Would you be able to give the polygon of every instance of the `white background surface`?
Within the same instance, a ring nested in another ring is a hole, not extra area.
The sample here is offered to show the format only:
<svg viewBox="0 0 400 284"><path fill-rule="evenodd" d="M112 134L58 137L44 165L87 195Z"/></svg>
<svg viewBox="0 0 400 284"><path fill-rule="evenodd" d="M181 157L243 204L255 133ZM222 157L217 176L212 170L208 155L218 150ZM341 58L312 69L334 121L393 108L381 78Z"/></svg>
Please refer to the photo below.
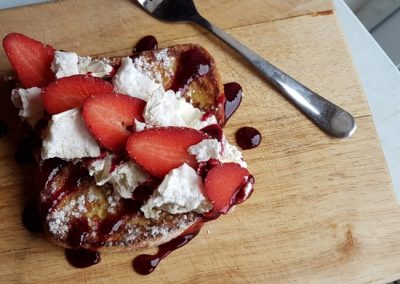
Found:
<svg viewBox="0 0 400 284"><path fill-rule="evenodd" d="M334 0L340 22L363 86L366 95L368 100L382 145L389 170L398 199L400 200L400 73L369 33L354 15L345 3L341 0ZM0 0L0 9L35 3L47 2L47 0ZM400 31L400 27L393 27L394 30Z"/></svg>

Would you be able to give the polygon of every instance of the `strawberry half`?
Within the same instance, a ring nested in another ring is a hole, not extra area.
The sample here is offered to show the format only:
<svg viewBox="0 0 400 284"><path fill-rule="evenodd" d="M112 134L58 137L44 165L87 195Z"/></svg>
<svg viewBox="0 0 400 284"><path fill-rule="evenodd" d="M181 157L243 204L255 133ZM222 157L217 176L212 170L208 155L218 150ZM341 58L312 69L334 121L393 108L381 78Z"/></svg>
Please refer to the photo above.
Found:
<svg viewBox="0 0 400 284"><path fill-rule="evenodd" d="M247 169L243 168L238 164L234 163L223 163L225 164L218 165L212 168L209 171L205 179L205 194L209 200L213 203L213 211L223 213L223 214L227 213L230 208L234 204L233 200L235 196L242 187L247 180L249 173Z"/></svg>
<svg viewBox="0 0 400 284"><path fill-rule="evenodd" d="M142 115L146 102L140 99L120 94L103 94L90 97L83 103L83 114L86 124L99 143L99 144L109 150L117 152L124 149L128 138L131 133L128 129L130 127L134 124L134 120L136 119L143 122L144 120Z"/></svg>
<svg viewBox="0 0 400 284"><path fill-rule="evenodd" d="M187 148L198 143L207 137L203 132L194 129L175 127L166 127L164 128L151 128L140 132L134 133L129 137L126 148L129 155L134 161L145 169L152 175L156 177L163 177L171 170L180 166L185 163L196 169L198 164L194 156L189 154Z"/></svg>
<svg viewBox="0 0 400 284"><path fill-rule="evenodd" d="M35 87L45 87L54 79L54 75L50 68L51 67L51 63L54 57L54 49L50 46L18 33L9 33L3 40L3 46L6 54L13 68L16 72L21 83L26 88Z"/></svg>
<svg viewBox="0 0 400 284"><path fill-rule="evenodd" d="M43 90L43 94L44 106L46 111L51 114L57 114L73 108L79 107L83 104L84 100L90 96L95 96L103 94L109 94L113 93L113 85L110 83L102 79L85 75L72 75L74 76L64 77L53 82Z"/></svg>

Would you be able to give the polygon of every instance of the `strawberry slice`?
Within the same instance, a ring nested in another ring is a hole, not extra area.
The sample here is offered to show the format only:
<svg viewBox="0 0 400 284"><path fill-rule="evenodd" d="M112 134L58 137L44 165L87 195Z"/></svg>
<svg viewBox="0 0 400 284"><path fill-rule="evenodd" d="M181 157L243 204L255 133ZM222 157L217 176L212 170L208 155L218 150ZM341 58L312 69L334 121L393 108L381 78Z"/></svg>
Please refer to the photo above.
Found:
<svg viewBox="0 0 400 284"><path fill-rule="evenodd" d="M128 138L131 133L129 129L134 123L135 118L136 119L143 122L144 120L142 115L146 102L140 99L121 94L102 94L90 97L83 103L83 114L86 124L99 143L102 146L109 150L117 152L124 149Z"/></svg>
<svg viewBox="0 0 400 284"><path fill-rule="evenodd" d="M171 170L180 166L185 163L196 169L198 164L194 156L189 154L187 148L198 143L208 137L200 131L194 129L177 127L166 127L164 128L151 128L140 132L134 133L129 137L126 148L129 155L134 161L145 169L152 175L156 177L163 177Z"/></svg>
<svg viewBox="0 0 400 284"><path fill-rule="evenodd" d="M46 86L54 79L54 75L50 68L54 55L54 49L50 46L42 43L19 33L9 33L3 40L3 46L6 54L13 68L16 72L21 83L26 88L35 87L42 87Z"/></svg>
<svg viewBox="0 0 400 284"><path fill-rule="evenodd" d="M212 168L209 171L205 179L205 194L209 200L213 203L213 211L223 213L223 214L227 213L231 206L235 204L234 199L235 195L239 192L246 181L249 174L248 170L235 163L223 163L225 164L218 165Z"/></svg>
<svg viewBox="0 0 400 284"><path fill-rule="evenodd" d="M83 104L84 100L90 96L96 96L102 94L109 94L113 93L113 85L110 83L102 79L85 75L72 75L74 76L64 77L53 82L43 90L43 94L44 106L46 111L51 114L57 114L73 108L79 107Z"/></svg>

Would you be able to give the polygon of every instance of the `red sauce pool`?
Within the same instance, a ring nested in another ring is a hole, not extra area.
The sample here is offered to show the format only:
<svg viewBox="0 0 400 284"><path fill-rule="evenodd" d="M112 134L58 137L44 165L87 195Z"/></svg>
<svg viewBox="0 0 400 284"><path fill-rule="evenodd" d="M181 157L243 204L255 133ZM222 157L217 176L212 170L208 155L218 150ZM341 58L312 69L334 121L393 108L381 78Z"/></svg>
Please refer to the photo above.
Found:
<svg viewBox="0 0 400 284"><path fill-rule="evenodd" d="M8 126L5 122L1 121L0 122L0 138L2 138L6 135L7 135L9 131L9 127Z"/></svg>
<svg viewBox="0 0 400 284"><path fill-rule="evenodd" d="M203 225L205 223L201 221L194 224L181 235L174 239L166 243L159 246L157 253L153 255L143 254L138 256L134 259L132 264L134 270L138 273L142 275L147 275L154 271L162 259L169 255L173 251L189 243L193 238L197 236L200 230Z"/></svg>
<svg viewBox="0 0 400 284"><path fill-rule="evenodd" d="M65 249L65 255L67 260L73 267L80 268L86 268L96 264L100 262L101 261L101 257L99 252L82 249Z"/></svg>
<svg viewBox="0 0 400 284"><path fill-rule="evenodd" d="M243 94L242 92L242 88L239 84L235 82L231 82L231 83L224 84L224 91L226 99L225 106L224 104L225 120L225 125L227 122L238 108L240 106L242 99Z"/></svg>
<svg viewBox="0 0 400 284"><path fill-rule="evenodd" d="M152 35L148 35L139 40L133 49L133 52L140 52L152 50L158 48L158 43L157 39L153 36Z"/></svg>
<svg viewBox="0 0 400 284"><path fill-rule="evenodd" d="M245 149L243 150L251 149L256 147L261 143L261 139L262 137L259 131L256 129L252 127L241 127L235 134L236 141L240 148Z"/></svg>
<svg viewBox="0 0 400 284"><path fill-rule="evenodd" d="M25 205L22 215L22 222L25 228L29 231L33 233L41 233L43 232L43 228L42 219L39 208L39 203L37 199L30 199Z"/></svg>

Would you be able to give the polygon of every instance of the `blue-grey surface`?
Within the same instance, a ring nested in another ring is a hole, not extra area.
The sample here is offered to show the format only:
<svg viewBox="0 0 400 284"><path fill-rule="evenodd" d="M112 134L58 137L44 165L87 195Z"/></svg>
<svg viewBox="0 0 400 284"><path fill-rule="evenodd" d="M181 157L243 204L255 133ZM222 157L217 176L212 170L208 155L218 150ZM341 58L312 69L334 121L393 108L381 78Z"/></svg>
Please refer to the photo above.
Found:
<svg viewBox="0 0 400 284"><path fill-rule="evenodd" d="M48 0L0 0L0 9L12 8L13 7L27 5L46 2L50 1Z"/></svg>

